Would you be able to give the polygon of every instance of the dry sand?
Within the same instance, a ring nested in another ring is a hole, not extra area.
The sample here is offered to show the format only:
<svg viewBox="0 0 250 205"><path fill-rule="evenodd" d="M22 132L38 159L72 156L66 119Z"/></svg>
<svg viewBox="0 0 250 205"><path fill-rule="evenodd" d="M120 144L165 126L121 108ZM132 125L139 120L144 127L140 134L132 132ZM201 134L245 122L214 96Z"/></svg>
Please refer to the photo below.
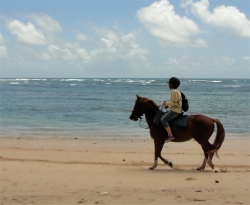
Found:
<svg viewBox="0 0 250 205"><path fill-rule="evenodd" d="M214 157L215 171L207 166L205 171L199 171L195 169L203 163L203 152L195 140L183 143L166 143L162 152L162 156L174 163L173 169L159 161L158 169L152 170L147 169L153 164L154 154L154 143L150 138L103 138L99 137L75 139L51 138L43 138L37 139L33 138L1 137L1 204L118 204L234 204L250 204L249 198L250 178L250 151L250 142L248 138L226 138L219 152L220 159Z"/></svg>

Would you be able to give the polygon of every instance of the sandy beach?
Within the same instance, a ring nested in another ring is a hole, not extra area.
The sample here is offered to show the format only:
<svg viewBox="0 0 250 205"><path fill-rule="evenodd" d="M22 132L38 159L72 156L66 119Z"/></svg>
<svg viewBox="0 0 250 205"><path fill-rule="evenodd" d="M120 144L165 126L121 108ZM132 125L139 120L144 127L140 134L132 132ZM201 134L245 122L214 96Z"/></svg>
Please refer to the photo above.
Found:
<svg viewBox="0 0 250 205"><path fill-rule="evenodd" d="M222 204L250 204L250 140L246 138L226 138L219 152L220 159L214 157L215 171L207 166L205 171L197 171L196 169L203 161L203 152L198 143L192 140L184 143L168 143L163 147L162 155L173 163L173 169L159 161L157 169L149 171L154 159L154 144L152 139L139 137L109 138L98 137L86 138L49 138L7 137L1 136L1 205L10 204L115 204Z"/></svg>

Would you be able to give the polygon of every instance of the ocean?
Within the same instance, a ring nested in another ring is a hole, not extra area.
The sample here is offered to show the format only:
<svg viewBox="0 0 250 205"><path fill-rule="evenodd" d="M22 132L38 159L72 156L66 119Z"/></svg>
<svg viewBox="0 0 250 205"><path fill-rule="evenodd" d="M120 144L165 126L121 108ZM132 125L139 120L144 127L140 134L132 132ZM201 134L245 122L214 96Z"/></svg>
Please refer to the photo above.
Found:
<svg viewBox="0 0 250 205"><path fill-rule="evenodd" d="M92 78L80 79L54 79L50 78L42 79L18 79L0 79L0 132L1 136L38 137L75 137L98 136L124 137L129 136L142 136L149 137L149 132L144 118L141 123L131 121L129 117L133 108L136 97L138 95L152 99L159 105L165 100L169 100L170 91L164 78L140 79L115 78L96 79ZM226 132L226 136L239 136L250 137L250 79L183 79L179 88L186 96L189 102L189 109L186 115L202 114L212 118L218 118L223 124Z"/></svg>

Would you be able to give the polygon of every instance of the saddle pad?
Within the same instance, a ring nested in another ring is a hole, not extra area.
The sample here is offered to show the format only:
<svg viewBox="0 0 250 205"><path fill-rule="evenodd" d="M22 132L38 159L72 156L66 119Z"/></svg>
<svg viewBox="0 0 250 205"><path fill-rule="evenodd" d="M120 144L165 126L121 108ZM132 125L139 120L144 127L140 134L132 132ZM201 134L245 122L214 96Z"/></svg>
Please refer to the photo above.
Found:
<svg viewBox="0 0 250 205"><path fill-rule="evenodd" d="M188 115L185 115L180 118L176 119L175 119L169 123L171 123L171 126L175 127L186 128L187 126L188 119Z"/></svg>
<svg viewBox="0 0 250 205"><path fill-rule="evenodd" d="M154 117L153 122L154 124L158 124L159 123L161 118L165 113L164 111L163 113L163 111L159 109L156 113Z"/></svg>

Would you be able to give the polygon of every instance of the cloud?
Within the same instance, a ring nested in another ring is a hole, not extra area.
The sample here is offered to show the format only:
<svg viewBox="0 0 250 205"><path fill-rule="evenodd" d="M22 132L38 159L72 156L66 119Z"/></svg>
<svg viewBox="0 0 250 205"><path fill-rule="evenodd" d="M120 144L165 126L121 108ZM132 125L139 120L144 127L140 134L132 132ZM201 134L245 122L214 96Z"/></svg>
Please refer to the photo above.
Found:
<svg viewBox="0 0 250 205"><path fill-rule="evenodd" d="M247 57L243 57L243 60L249 61L250 60L250 56L245 56Z"/></svg>
<svg viewBox="0 0 250 205"><path fill-rule="evenodd" d="M56 59L71 60L75 60L77 57L71 50L67 49L62 49L58 47L55 45L49 45L47 49L48 49L49 53L52 58L52 59Z"/></svg>
<svg viewBox="0 0 250 205"><path fill-rule="evenodd" d="M40 13L42 14L32 14L30 15L31 19L33 19L38 26L42 27L42 29L47 31L50 32L55 33L53 32L58 32L62 31L62 29L59 23L46 14Z"/></svg>
<svg viewBox="0 0 250 205"><path fill-rule="evenodd" d="M226 65L230 65L234 63L235 61L235 60L227 56L223 56L225 57L222 57L222 63Z"/></svg>
<svg viewBox="0 0 250 205"><path fill-rule="evenodd" d="M135 59L146 60L145 55L146 55L148 51L147 50L142 48L138 45L136 41L136 37L134 34L130 33L126 35L119 36L117 33L106 28L101 28L95 27L95 31L98 31L98 35L99 34L103 36L100 40L101 44L99 44L99 47L90 51L89 54L92 58L93 59L97 57L99 55L106 56L106 60L115 59L121 59L126 60Z"/></svg>
<svg viewBox="0 0 250 205"><path fill-rule="evenodd" d="M199 39L195 40L194 46L197 47L209 48L208 47L208 46L206 42L207 41L202 40L204 39L198 38Z"/></svg>
<svg viewBox="0 0 250 205"><path fill-rule="evenodd" d="M46 43L45 38L42 32L34 27L34 25L29 22L27 24L23 24L23 23L17 20L12 20L7 23L7 27L11 33L17 35L19 41L29 44L41 45Z"/></svg>
<svg viewBox="0 0 250 205"><path fill-rule="evenodd" d="M4 42L5 41L4 38L0 32L0 44L1 46Z"/></svg>
<svg viewBox="0 0 250 205"><path fill-rule="evenodd" d="M8 52L6 47L4 46L0 46L0 58L4 57L8 57Z"/></svg>
<svg viewBox="0 0 250 205"><path fill-rule="evenodd" d="M148 52L147 50L140 47L136 42L136 38L134 34L130 33L127 35L125 35L121 37L121 38L125 47L126 46L128 47L127 51L128 49L127 56L130 57L136 57L136 56L140 58L141 59L145 60L146 59L145 56Z"/></svg>
<svg viewBox="0 0 250 205"><path fill-rule="evenodd" d="M238 38L249 38L250 36L250 21L247 19L245 14L240 12L236 7L230 6L226 6L222 5L215 8L212 13L209 10L209 1L207 0L202 0L197 2L193 2L193 0L186 0L182 2L182 7L186 8L186 9L190 8L191 12L200 19L207 24L218 27L226 29L230 31L232 36Z"/></svg>
<svg viewBox="0 0 250 205"><path fill-rule="evenodd" d="M150 33L158 38L167 42L173 45L181 46L190 45L190 37L201 32L197 24L192 20L184 16L180 16L176 14L174 10L174 6L170 4L168 0L162 0L158 2L155 2L149 6L142 8L137 11L137 16L143 25L148 29Z"/></svg>
<svg viewBox="0 0 250 205"><path fill-rule="evenodd" d="M78 32L76 32L76 39L80 41L87 41L87 38L85 34Z"/></svg>
<svg viewBox="0 0 250 205"><path fill-rule="evenodd" d="M118 36L115 32L108 29L109 28L101 27L93 26L93 30L99 35L105 38L114 42L115 42L119 41L119 37Z"/></svg>
<svg viewBox="0 0 250 205"><path fill-rule="evenodd" d="M92 59L92 58L84 48L80 48L76 50L77 54L83 59L85 63L87 63L93 60Z"/></svg>
<svg viewBox="0 0 250 205"><path fill-rule="evenodd" d="M1 33L0 34L0 58L4 57L8 57L8 52L6 46L4 44L5 40Z"/></svg>

